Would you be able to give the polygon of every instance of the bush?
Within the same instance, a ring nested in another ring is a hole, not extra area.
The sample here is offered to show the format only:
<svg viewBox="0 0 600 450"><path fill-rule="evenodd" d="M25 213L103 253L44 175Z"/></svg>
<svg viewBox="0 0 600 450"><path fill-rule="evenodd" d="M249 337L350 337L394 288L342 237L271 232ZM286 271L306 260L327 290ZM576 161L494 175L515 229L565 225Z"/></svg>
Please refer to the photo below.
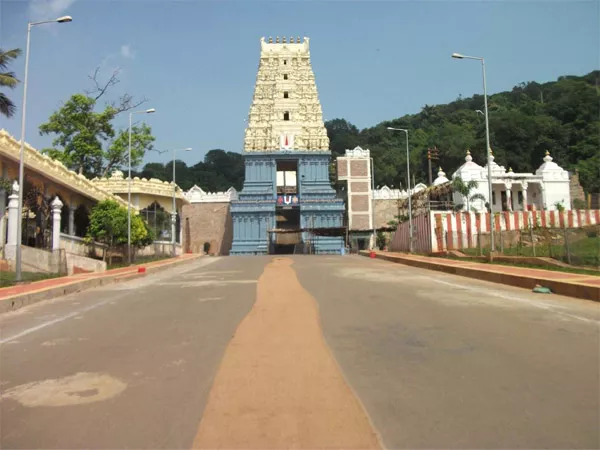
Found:
<svg viewBox="0 0 600 450"><path fill-rule="evenodd" d="M600 233L599 234L600 227L596 226L594 227L587 227L585 228L585 232L588 238L596 238L598 237Z"/></svg>
<svg viewBox="0 0 600 450"><path fill-rule="evenodd" d="M112 199L108 199L97 203L92 209L86 239L88 242L93 240L107 245L109 254L109 266L112 262L112 255L117 248L122 248L127 245L128 239L128 210ZM138 214L131 216L131 243L133 247L142 247L147 245L152 242L152 236L146 223Z"/></svg>
<svg viewBox="0 0 600 450"><path fill-rule="evenodd" d="M572 203L573 204L573 208L577 210L582 210L586 209L586 203L584 200L577 198L578 199L574 199Z"/></svg>
<svg viewBox="0 0 600 450"><path fill-rule="evenodd" d="M376 240L376 244L379 249L379 250L383 250L386 246L387 242L387 238L384 232L378 230Z"/></svg>

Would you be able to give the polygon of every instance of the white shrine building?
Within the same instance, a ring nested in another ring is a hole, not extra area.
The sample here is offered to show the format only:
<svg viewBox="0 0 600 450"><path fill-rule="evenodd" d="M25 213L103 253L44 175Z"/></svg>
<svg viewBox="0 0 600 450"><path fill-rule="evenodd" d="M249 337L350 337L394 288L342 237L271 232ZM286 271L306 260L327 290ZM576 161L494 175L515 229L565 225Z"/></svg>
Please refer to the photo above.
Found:
<svg viewBox="0 0 600 450"><path fill-rule="evenodd" d="M510 167L507 172L504 166L497 165L492 154L492 212L511 211L546 210L557 210L557 204L562 206L566 211L571 209L569 176L568 172L555 163L547 151L542 164L534 173L514 173ZM487 165L483 167L474 162L468 150L465 162L452 176L452 180L459 177L465 182L476 181L477 185L469 195L481 194L486 201L476 200L469 202L460 194L455 192L453 196L455 204L470 205L470 209L482 213L485 209L485 205L489 200L488 169ZM440 185L448 181L441 168L437 178L433 184Z"/></svg>

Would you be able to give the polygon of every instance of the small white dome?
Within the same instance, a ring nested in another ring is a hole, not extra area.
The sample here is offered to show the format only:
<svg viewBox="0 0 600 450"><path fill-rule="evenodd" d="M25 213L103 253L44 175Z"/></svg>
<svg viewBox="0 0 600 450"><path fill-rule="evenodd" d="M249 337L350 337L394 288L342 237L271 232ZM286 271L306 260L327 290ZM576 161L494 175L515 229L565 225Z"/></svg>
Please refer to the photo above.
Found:
<svg viewBox="0 0 600 450"><path fill-rule="evenodd" d="M436 186L449 182L448 177L447 179L445 172L441 169L443 168L439 168L438 175L438 177L434 180L433 185ZM470 157L470 155L466 156L469 157Z"/></svg>

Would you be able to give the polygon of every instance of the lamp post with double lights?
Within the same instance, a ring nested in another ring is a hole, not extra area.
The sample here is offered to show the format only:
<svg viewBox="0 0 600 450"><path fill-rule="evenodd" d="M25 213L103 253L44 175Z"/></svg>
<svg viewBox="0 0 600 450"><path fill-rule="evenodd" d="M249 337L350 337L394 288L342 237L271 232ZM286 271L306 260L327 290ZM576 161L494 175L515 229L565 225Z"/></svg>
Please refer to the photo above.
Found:
<svg viewBox="0 0 600 450"><path fill-rule="evenodd" d="M173 149L173 193L172 202L171 225L171 233L173 258L176 256L176 219L177 215L176 204L176 192L177 188L176 181L176 151L184 151L188 152L192 150L192 148L185 148L183 149Z"/></svg>
<svg viewBox="0 0 600 450"><path fill-rule="evenodd" d="M128 262L130 265L132 261L131 256L131 184L132 180L131 175L131 157L132 135L132 116L135 114L148 114L157 112L154 108L151 108L146 110L130 112L129 115L129 134L128 157L128 248Z"/></svg>
<svg viewBox="0 0 600 450"><path fill-rule="evenodd" d="M412 253L413 251L413 234L412 211L411 189L410 184L410 165L409 142L409 133L407 129L403 129L390 127L387 127L388 130L405 132L406 136L406 147L407 169L408 198L409 231L409 252Z"/></svg>
<svg viewBox="0 0 600 450"><path fill-rule="evenodd" d="M72 21L72 16L63 16L56 19L28 23L25 60L25 69L23 87L22 122L21 127L20 153L19 162L19 180L17 224L17 242L15 259L16 269L15 278L17 282L22 281L22 254L21 250L22 230L23 197L24 185L24 150L25 140L26 118L27 95L28 81L29 61L31 30L34 26L50 23L67 23Z"/></svg>
<svg viewBox="0 0 600 450"><path fill-rule="evenodd" d="M488 189L489 201L489 223L491 246L491 251L494 252L495 248L494 237L493 216L492 212L493 204L492 202L493 198L492 173L492 160L491 158L492 154L490 142L487 94L485 62L483 57L468 56L457 53L453 53L451 58L458 59L468 59L480 61L482 66L483 87L484 95L484 109L486 138L487 158L488 176L488 183L489 191Z"/></svg>

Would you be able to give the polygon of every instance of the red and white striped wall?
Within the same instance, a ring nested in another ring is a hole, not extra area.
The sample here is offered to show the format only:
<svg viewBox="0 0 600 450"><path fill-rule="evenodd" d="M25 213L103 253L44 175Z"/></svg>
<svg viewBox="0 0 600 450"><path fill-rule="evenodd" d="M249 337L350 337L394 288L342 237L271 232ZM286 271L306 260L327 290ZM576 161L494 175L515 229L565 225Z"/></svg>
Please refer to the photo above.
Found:
<svg viewBox="0 0 600 450"><path fill-rule="evenodd" d="M414 251L421 253L433 253L456 249L477 247L477 235L481 233L489 233L490 229L489 213L484 214L469 212L431 212L413 219L414 233ZM554 211L533 211L503 212L494 215L494 230L498 232L525 229L531 226L545 228L578 228L586 226L600 224L600 210L573 210L564 212ZM392 238L390 250L405 252L409 250L409 225L407 221L399 225Z"/></svg>
<svg viewBox="0 0 600 450"><path fill-rule="evenodd" d="M482 214L470 212L447 213L431 212L431 234L434 238L432 244L432 252L440 252L446 250L477 247L477 233L490 233L490 224L489 213ZM572 210L563 212L555 211L531 211L503 212L494 215L494 230L498 232L502 231L519 230L525 229L531 226L545 228L578 228L590 225L600 224L600 210Z"/></svg>

